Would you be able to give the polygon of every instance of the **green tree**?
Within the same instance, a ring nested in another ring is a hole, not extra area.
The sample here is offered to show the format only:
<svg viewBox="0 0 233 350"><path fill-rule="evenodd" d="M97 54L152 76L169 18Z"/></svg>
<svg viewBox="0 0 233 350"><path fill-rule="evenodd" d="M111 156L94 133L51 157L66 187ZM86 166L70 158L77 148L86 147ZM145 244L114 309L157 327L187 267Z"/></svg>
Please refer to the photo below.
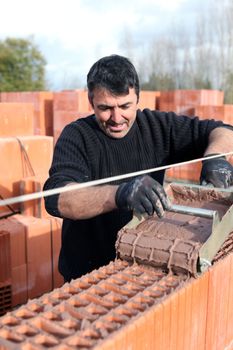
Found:
<svg viewBox="0 0 233 350"><path fill-rule="evenodd" d="M34 43L32 39L26 39L8 38L5 40L0 42L0 92L19 91L37 91L45 89L45 70L46 60Z"/></svg>

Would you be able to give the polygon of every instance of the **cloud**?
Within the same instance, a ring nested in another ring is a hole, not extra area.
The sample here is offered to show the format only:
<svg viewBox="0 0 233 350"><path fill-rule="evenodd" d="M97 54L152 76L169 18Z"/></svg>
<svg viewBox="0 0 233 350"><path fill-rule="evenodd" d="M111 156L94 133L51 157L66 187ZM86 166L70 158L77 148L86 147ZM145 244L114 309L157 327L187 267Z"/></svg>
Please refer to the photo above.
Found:
<svg viewBox="0 0 233 350"><path fill-rule="evenodd" d="M28 37L32 35L48 62L47 68L48 74L52 74L51 79L55 79L64 72L73 72L83 77L92 63L101 56L113 53L123 53L124 49L120 46L127 31L131 33L136 47L142 46L155 35L160 35L172 22L176 18L182 18L182 11L189 13L191 4L200 3L200 0L121 0L101 0L97 1L89 0L41 0L36 3L31 0L0 0L1 10L0 38L10 37ZM56 68L57 72L55 77Z"/></svg>

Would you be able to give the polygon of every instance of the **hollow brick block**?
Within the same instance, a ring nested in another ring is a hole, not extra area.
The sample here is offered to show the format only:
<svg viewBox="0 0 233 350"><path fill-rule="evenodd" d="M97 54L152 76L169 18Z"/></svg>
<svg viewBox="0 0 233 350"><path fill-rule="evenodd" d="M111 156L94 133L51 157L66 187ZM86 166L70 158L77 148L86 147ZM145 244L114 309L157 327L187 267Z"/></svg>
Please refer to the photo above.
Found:
<svg viewBox="0 0 233 350"><path fill-rule="evenodd" d="M51 225L49 219L40 219L32 217L25 217L21 216L20 220L23 224L25 228L26 236L26 245L27 267L27 278L28 297L33 298L37 297L51 290L52 290L52 266L51 259L52 261L51 252Z"/></svg>
<svg viewBox="0 0 233 350"><path fill-rule="evenodd" d="M27 266L28 265L24 264L22 265L16 266L11 269L12 290L12 307L19 305L25 304L28 300L27 279Z"/></svg>
<svg viewBox="0 0 233 350"><path fill-rule="evenodd" d="M64 279L63 277L58 270L58 261L60 252L61 244L61 239L62 223L62 219L53 217L50 218L51 226L51 231L52 259L52 271L53 289L61 287L64 283Z"/></svg>
<svg viewBox="0 0 233 350"><path fill-rule="evenodd" d="M11 268L10 249L10 236L9 232L0 229L0 283L2 283L11 278Z"/></svg>
<svg viewBox="0 0 233 350"><path fill-rule="evenodd" d="M53 92L47 91L41 91L37 92L1 92L1 102L19 102L32 103L34 106L34 112L33 129L35 135L42 135L53 136Z"/></svg>
<svg viewBox="0 0 233 350"><path fill-rule="evenodd" d="M223 91L215 90L199 89L201 90L182 90L176 89L178 90L168 91L161 91L160 96L160 106L162 102L163 103L168 103L180 106L187 106L192 107L199 105L208 105L219 106L223 105L224 96L224 92Z"/></svg>
<svg viewBox="0 0 233 350"><path fill-rule="evenodd" d="M158 91L151 91L141 90L139 99L138 108L142 110L145 108L150 108L148 109L155 110L156 108L156 101L160 94L160 92Z"/></svg>
<svg viewBox="0 0 233 350"><path fill-rule="evenodd" d="M38 198L36 199L31 200L27 201L24 201L20 203L20 213L26 216L33 216L39 218L49 218L52 216L47 213L45 206L44 198ZM19 189L20 187L20 195L25 195L40 192L43 190L43 186L48 176L47 172L46 174L38 176L32 176L23 178L20 182Z"/></svg>
<svg viewBox="0 0 233 350"><path fill-rule="evenodd" d="M12 137L0 138L0 157L1 161L0 186L0 195L4 198L8 198L14 196L18 196L20 193L20 180L29 176L38 176L46 174L47 175L52 160L53 148L53 138L48 136L21 136L17 139ZM8 207L0 207L0 213L10 212L9 211ZM19 210L19 203L11 206L15 210Z"/></svg>
<svg viewBox="0 0 233 350"><path fill-rule="evenodd" d="M227 104L225 104L221 106L208 105L204 106L196 106L194 109L194 114L200 118L201 119L212 119L220 120L226 123L233 125L233 105Z"/></svg>
<svg viewBox="0 0 233 350"><path fill-rule="evenodd" d="M208 326L206 332L206 350L223 349L228 345L227 328L229 331L229 325L232 329L232 323L230 326L228 318L230 294L231 287L229 282L231 281L231 269L230 262L232 261L232 257L229 254L225 259L218 261L209 271L209 279L208 302L208 308L207 319L206 321Z"/></svg>
<svg viewBox="0 0 233 350"><path fill-rule="evenodd" d="M11 268L15 268L26 264L26 235L24 225L19 221L20 216L21 215L17 214L2 220L1 219L0 232L6 232L9 234L10 240L10 256L11 260L10 262Z"/></svg>
<svg viewBox="0 0 233 350"><path fill-rule="evenodd" d="M34 107L32 103L0 103L0 126L1 124L0 133L0 137L7 136L7 137L12 136L20 136L33 135L33 125Z"/></svg>
<svg viewBox="0 0 233 350"><path fill-rule="evenodd" d="M59 110L55 110L54 113L53 133L54 137L54 145L57 141L57 140L65 126L73 121L78 120L76 119L84 118L92 113L88 112L69 111Z"/></svg>

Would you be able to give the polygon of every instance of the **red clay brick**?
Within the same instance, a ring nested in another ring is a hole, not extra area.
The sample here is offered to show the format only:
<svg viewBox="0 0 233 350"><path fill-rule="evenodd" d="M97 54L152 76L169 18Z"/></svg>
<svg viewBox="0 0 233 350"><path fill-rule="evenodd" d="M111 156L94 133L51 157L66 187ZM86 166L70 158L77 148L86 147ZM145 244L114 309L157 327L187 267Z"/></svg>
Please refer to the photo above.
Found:
<svg viewBox="0 0 233 350"><path fill-rule="evenodd" d="M61 287L64 283L64 279L62 275L59 273L58 268L58 261L61 245L61 235L62 223L62 219L53 217L50 218L51 226L51 237L52 243L51 241L52 247L52 271L53 289Z"/></svg>
<svg viewBox="0 0 233 350"><path fill-rule="evenodd" d="M233 338L233 296L233 254L230 254L229 259L229 264L230 268L229 275L229 288L228 311L227 316L226 343L227 345L231 343Z"/></svg>
<svg viewBox="0 0 233 350"><path fill-rule="evenodd" d="M178 90L168 91L161 91L160 96L160 106L162 102L163 103L169 103L180 106L189 106L208 105L219 106L223 105L224 93L223 91L215 90L206 90L202 89L198 90L180 90L176 89Z"/></svg>
<svg viewBox="0 0 233 350"><path fill-rule="evenodd" d="M53 130L54 140L54 144L55 144L62 131L65 126L71 122L81 118L83 118L91 114L91 112L85 112L71 111L59 110L55 110L54 113L54 119L53 126L54 124Z"/></svg>
<svg viewBox="0 0 233 350"><path fill-rule="evenodd" d="M10 241L10 255L11 259L10 264L12 268L16 268L17 267L25 264L26 262L26 236L24 226L20 223L19 219L20 215L16 214L16 215L9 217L6 219L2 219L1 221L0 232L4 231L9 233Z"/></svg>
<svg viewBox="0 0 233 350"><path fill-rule="evenodd" d="M36 91L32 92L1 92L1 102L17 102L32 103L34 106L34 118L33 127L35 135L43 135L52 136L53 126L53 93L49 91Z"/></svg>
<svg viewBox="0 0 233 350"><path fill-rule="evenodd" d="M48 172L52 160L53 148L53 138L48 136L22 136L17 139L12 137L6 138L0 138L0 159L2 160L1 164L0 183L1 183L0 190L0 195L4 198L20 195L20 191L19 186L22 179L29 176L45 176ZM6 213L6 208L0 206L0 213ZM13 209L18 210L19 208L19 204L12 205Z"/></svg>
<svg viewBox="0 0 233 350"><path fill-rule="evenodd" d="M20 136L33 135L33 124L34 108L33 104L29 103L0 103L0 121L1 125L0 132L0 137L5 136L9 137L10 136Z"/></svg>
<svg viewBox="0 0 233 350"><path fill-rule="evenodd" d="M140 96L138 106L139 109L143 110L144 108L148 108L153 110L156 109L156 100L159 95L160 97L160 91L149 91L141 90L140 92Z"/></svg>
<svg viewBox="0 0 233 350"><path fill-rule="evenodd" d="M1 93L1 102L21 102L32 103L34 106L34 120L33 124L34 134L38 135L42 135L53 136L53 92L45 91L41 91L39 92L7 92Z"/></svg>
<svg viewBox="0 0 233 350"><path fill-rule="evenodd" d="M6 281L11 278L11 268L10 249L10 236L9 232L5 231L4 232L1 228L0 235L0 283L4 283Z"/></svg>
<svg viewBox="0 0 233 350"><path fill-rule="evenodd" d="M24 215L25 216L33 216L39 218L51 218L51 215L48 214L45 208L44 198L39 198L33 200L25 201L20 203L20 213ZM20 186L19 184L20 191L20 195L24 195L34 193L41 192L43 189L43 185L48 175L47 173L44 175L27 177L20 180Z"/></svg>
<svg viewBox="0 0 233 350"><path fill-rule="evenodd" d="M227 338L228 316L229 294L230 290L230 286L229 282L231 278L231 268L230 264L231 260L231 256L228 256L223 259L217 262L209 271L209 280L208 303L207 324L208 326L206 332L206 350L213 349L224 349L228 344Z"/></svg>
<svg viewBox="0 0 233 350"><path fill-rule="evenodd" d="M25 264L23 265L17 266L12 268L11 272L12 286L12 307L19 305L25 304L28 300L27 279L27 265Z"/></svg>
<svg viewBox="0 0 233 350"><path fill-rule="evenodd" d="M194 114L202 119L208 119L212 118L217 120L221 120L225 122L226 123L233 125L233 105L225 104L226 105L218 106L210 105L200 106L196 106L194 109Z"/></svg>

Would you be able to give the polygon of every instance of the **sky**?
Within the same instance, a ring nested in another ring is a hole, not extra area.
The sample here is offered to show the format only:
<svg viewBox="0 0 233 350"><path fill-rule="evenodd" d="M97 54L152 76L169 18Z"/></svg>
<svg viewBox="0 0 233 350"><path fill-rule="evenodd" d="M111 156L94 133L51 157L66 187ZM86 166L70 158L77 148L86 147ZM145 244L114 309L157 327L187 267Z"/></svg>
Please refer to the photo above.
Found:
<svg viewBox="0 0 233 350"><path fill-rule="evenodd" d="M50 90L58 90L75 86L80 87L85 86L87 73L92 64L101 57L115 53L125 55L127 51L126 36L132 39L138 51L143 50L143 45L157 35L162 35L174 23L179 23L191 26L198 14L203 11L210 0L86 0L42 0L38 1L28 0L0 0L1 17L0 26L0 40L10 37L23 38L32 38L35 43L47 61L46 74Z"/></svg>

